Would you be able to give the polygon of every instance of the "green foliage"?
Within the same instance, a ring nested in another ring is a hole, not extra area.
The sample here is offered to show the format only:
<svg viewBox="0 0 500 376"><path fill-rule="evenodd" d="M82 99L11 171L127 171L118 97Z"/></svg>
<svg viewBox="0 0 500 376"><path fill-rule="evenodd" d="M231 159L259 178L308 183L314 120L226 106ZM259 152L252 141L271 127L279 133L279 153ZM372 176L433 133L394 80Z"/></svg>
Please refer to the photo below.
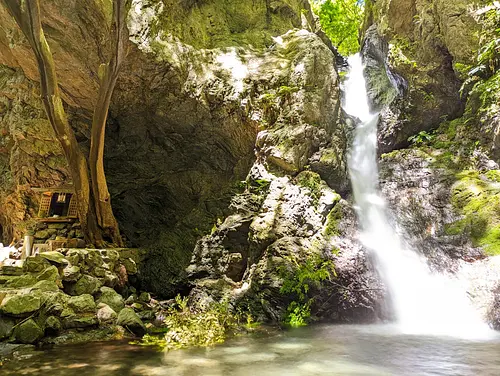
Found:
<svg viewBox="0 0 500 376"><path fill-rule="evenodd" d="M142 340L139 344L145 346L153 346L164 349L177 349L191 347L208 347L224 341L230 333L236 330L238 326L238 317L229 311L229 306L227 302L210 304L206 309L200 310L191 309L188 305L188 298L178 295L175 299L175 305L166 311L167 314L164 320L167 330L163 337L148 335L144 336Z"/></svg>
<svg viewBox="0 0 500 376"><path fill-rule="evenodd" d="M358 34L364 17L364 7L359 0L313 0L313 9L320 19L321 26L329 38L330 38L341 54L346 56L358 52L360 47L358 38Z"/></svg>
<svg viewBox="0 0 500 376"><path fill-rule="evenodd" d="M424 131L419 132L419 133L408 138L408 141L417 146L432 141L432 140L434 136L431 134L425 131Z"/></svg>
<svg viewBox="0 0 500 376"><path fill-rule="evenodd" d="M283 283L280 292L287 295L291 294L295 299L288 306L286 315L284 319L285 324L295 327L306 325L311 315L311 307L315 297L308 297L312 288L318 288L321 282L331 278L332 274L335 275L334 266L332 261L322 259L317 255L308 259L305 263L301 265L292 273L288 271L280 270L283 277Z"/></svg>

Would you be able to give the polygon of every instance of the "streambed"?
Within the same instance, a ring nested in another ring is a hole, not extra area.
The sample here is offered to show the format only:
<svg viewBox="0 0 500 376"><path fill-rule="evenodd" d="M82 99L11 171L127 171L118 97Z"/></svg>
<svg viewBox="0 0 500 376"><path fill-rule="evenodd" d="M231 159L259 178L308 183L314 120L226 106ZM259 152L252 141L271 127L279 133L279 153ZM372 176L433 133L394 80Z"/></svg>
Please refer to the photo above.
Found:
<svg viewBox="0 0 500 376"><path fill-rule="evenodd" d="M79 346L66 346L25 354L15 361L7 362L0 370L1 375L80 375L111 375L226 376L308 375L458 375L462 376L473 375L500 375L500 334L486 340L475 341L446 337L407 335L399 333L396 327L389 325L319 325L292 330L262 338L246 337L235 338L213 348L158 352L151 348L130 345L126 342L95 343Z"/></svg>

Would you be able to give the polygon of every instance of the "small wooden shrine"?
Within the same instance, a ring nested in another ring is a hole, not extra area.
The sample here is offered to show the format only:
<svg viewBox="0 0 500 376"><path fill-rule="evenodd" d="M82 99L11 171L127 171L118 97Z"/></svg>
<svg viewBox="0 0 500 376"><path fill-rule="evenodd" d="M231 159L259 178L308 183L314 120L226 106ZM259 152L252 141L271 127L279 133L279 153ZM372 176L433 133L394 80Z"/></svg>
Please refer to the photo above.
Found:
<svg viewBox="0 0 500 376"><path fill-rule="evenodd" d="M41 194L38 216L39 220L46 222L72 222L78 219L76 198L74 194L74 190L72 186L61 186L63 187L43 188L33 188L33 191L38 192Z"/></svg>

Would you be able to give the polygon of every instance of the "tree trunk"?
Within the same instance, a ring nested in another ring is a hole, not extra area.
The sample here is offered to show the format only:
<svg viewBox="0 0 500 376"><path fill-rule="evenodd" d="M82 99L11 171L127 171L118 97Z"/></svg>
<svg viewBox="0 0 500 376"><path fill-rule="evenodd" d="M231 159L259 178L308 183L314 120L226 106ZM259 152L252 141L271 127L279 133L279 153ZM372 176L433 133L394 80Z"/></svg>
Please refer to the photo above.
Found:
<svg viewBox="0 0 500 376"><path fill-rule="evenodd" d="M59 92L53 58L41 25L39 0L2 0L23 32L34 52L40 74L41 94L48 118L61 145L67 161L77 200L78 214L86 242L99 247L104 247L103 228L111 229L111 239L118 245L122 245L117 223L112 212L103 166L104 132L109 104L116 81L119 67L125 53L124 46L129 37L125 22L128 0L114 0L114 22L117 26L116 44L110 63L105 65L102 76L98 102L95 110L92 131L92 146L93 153L91 169L95 184L91 184L87 161L80 149L74 133L68 121ZM126 31L127 37L124 42L123 36ZM90 186L95 194L91 194Z"/></svg>
<svg viewBox="0 0 500 376"><path fill-rule="evenodd" d="M113 36L113 46L111 60L106 64L102 64L99 68L99 75L100 85L97 102L94 111L91 134L91 144L89 160L92 182L92 188L98 224L103 230L107 232L113 243L119 246L123 245L118 226L112 210L111 202L104 170L104 151L106 122L111 99L122 62L127 53L128 31L126 23L126 18L130 4L129 0L113 0L113 22L112 26Z"/></svg>

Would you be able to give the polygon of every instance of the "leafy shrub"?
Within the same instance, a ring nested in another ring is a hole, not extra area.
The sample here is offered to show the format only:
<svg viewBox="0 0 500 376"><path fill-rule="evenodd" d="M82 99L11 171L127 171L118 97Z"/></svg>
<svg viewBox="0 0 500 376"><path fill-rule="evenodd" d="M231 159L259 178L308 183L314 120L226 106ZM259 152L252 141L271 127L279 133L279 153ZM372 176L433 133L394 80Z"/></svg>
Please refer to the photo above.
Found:
<svg viewBox="0 0 500 376"><path fill-rule="evenodd" d="M236 330L238 326L238 317L229 311L229 306L227 302L210 304L205 310L196 310L189 307L187 297L182 298L179 294L175 299L176 304L167 310L164 322L167 328L167 330L163 337L150 335L146 335L139 344L147 346L155 346L164 349L177 349L191 347L208 347L224 341L230 333Z"/></svg>
<svg viewBox="0 0 500 376"><path fill-rule="evenodd" d="M309 297L311 288L318 288L321 282L331 278L332 274L335 275L334 266L332 261L321 259L318 255L308 259L305 263L301 265L292 273L282 270L281 273L284 279L283 284L280 290L281 294L291 294L296 299L289 304L284 320L284 323L293 327L297 327L307 325L311 315L311 307L314 301L314 297Z"/></svg>

